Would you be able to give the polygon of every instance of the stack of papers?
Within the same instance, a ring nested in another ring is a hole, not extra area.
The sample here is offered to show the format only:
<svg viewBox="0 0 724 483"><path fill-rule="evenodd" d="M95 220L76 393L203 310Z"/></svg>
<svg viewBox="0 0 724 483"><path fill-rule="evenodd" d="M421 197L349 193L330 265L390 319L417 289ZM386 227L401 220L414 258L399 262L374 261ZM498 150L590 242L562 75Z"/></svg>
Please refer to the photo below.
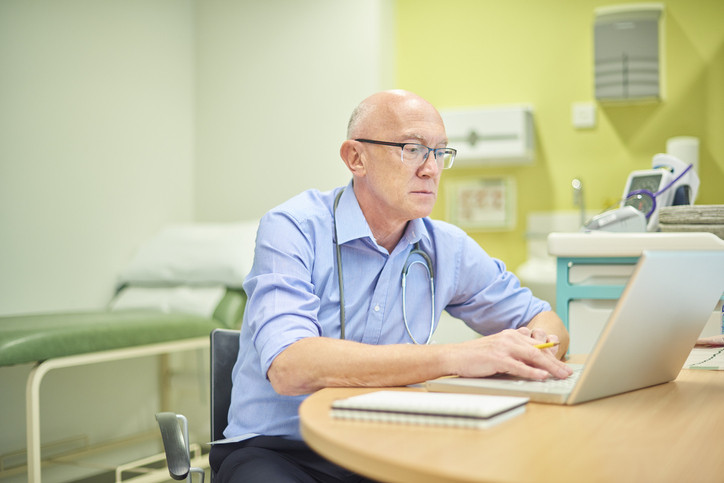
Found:
<svg viewBox="0 0 724 483"><path fill-rule="evenodd" d="M708 232L713 233L721 238L724 238L724 205L681 205L679 206L662 207L659 212L659 224L661 231L668 232Z"/></svg>
<svg viewBox="0 0 724 483"><path fill-rule="evenodd" d="M383 390L334 401L332 405L332 417L365 421L428 425L438 425L469 428L487 428L523 413L529 399L525 397L516 397L483 395Z"/></svg>
<svg viewBox="0 0 724 483"><path fill-rule="evenodd" d="M691 352L683 367L687 369L724 370L724 347L695 347Z"/></svg>

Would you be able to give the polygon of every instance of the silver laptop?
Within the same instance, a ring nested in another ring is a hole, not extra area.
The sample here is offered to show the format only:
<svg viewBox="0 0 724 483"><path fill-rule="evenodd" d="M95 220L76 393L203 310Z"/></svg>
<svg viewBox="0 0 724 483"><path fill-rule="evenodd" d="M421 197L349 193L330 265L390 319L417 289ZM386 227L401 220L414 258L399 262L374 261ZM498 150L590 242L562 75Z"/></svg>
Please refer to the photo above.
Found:
<svg viewBox="0 0 724 483"><path fill-rule="evenodd" d="M572 405L671 381L676 378L719 299L724 292L724 250L711 251L644 251L631 277L584 366L574 366L574 375L565 380L534 381L502 375L483 378L443 378L427 381L425 385L428 391L518 395L527 396L533 401Z"/></svg>

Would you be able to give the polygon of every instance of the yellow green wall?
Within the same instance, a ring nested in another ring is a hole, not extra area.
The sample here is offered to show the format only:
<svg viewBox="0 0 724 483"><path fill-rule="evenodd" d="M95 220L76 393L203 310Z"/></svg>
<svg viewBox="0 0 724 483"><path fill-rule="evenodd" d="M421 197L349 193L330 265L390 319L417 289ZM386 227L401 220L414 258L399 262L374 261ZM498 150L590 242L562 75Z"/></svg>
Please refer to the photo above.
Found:
<svg viewBox="0 0 724 483"><path fill-rule="evenodd" d="M515 176L517 187L517 224L514 230L470 233L490 253L515 268L526 259L525 223L528 212L574 209L571 182L574 177L583 179L587 209L602 210L619 198L629 171L650 168L652 155L665 151L667 138L684 135L700 137L699 172L701 183L697 204L724 204L724 28L724 0L672 0L664 3L664 101L637 105L597 104L597 125L594 129L578 130L571 125L571 103L593 101L593 12L596 7L634 2L609 2L589 0L397 0L397 86L417 92L441 109L454 107L530 103L534 109L536 160L533 165L515 167L455 168L444 173L440 196L432 217L445 218L445 179L506 175Z"/></svg>

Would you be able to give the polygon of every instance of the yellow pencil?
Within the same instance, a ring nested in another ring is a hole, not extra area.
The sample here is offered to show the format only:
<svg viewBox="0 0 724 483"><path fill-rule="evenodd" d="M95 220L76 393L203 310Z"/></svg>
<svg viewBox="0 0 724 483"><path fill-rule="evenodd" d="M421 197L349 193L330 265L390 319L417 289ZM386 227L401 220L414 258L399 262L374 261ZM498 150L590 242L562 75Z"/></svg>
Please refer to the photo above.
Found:
<svg viewBox="0 0 724 483"><path fill-rule="evenodd" d="M559 345L559 342L546 342L548 343L543 343L535 345L534 347L538 349L544 349L553 347Z"/></svg>

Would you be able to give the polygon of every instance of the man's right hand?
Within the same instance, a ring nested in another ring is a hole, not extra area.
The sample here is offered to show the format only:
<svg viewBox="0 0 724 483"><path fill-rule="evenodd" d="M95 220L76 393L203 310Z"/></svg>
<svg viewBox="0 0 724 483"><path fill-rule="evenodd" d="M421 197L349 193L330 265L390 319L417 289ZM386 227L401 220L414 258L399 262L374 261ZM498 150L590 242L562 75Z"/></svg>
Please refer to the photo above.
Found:
<svg viewBox="0 0 724 483"><path fill-rule="evenodd" d="M524 327L516 330L507 330L491 335L457 344L451 346L452 351L449 355L453 363L453 373L463 377L484 377L499 373L503 373L525 378L537 380L542 380L551 376L562 379L572 375L572 368L556 358L552 351L538 349L534 346L542 341L537 338L533 338L531 330Z"/></svg>

